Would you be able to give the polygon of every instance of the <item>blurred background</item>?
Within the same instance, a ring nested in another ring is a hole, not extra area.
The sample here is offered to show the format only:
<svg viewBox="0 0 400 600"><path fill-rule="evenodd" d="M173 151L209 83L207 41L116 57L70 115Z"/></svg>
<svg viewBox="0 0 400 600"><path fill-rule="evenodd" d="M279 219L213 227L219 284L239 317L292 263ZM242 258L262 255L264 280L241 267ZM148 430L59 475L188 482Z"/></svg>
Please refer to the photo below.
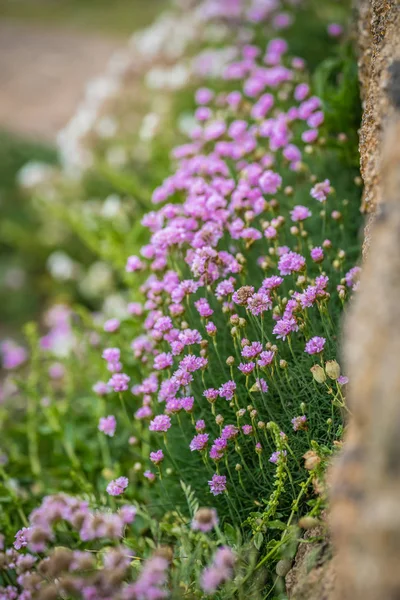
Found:
<svg viewBox="0 0 400 600"><path fill-rule="evenodd" d="M31 194L25 191L23 183L43 173L43 165L57 166L60 159L56 148L58 132L68 123L82 99L87 83L103 72L110 58L121 48L125 47L132 32L150 24L166 5L167 0L0 0L0 274L0 338L15 334L24 322L40 315L53 293L54 284L51 271L58 271L65 286L58 287L57 294L71 296L72 284L68 290L68 272L74 269L73 259L69 263L65 256L77 258L78 262L91 262L91 258L81 254L87 251L79 247L79 241L55 235L54 227L45 228ZM31 168L22 169L28 162Z"/></svg>

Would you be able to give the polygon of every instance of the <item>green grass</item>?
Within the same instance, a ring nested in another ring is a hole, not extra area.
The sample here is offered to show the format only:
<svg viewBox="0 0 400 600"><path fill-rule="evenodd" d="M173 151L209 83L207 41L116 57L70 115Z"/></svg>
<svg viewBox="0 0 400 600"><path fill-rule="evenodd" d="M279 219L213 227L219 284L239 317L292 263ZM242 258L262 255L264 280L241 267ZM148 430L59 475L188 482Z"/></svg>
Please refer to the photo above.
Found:
<svg viewBox="0 0 400 600"><path fill-rule="evenodd" d="M34 23L43 25L69 27L106 33L121 36L129 35L132 31L147 26L157 14L166 7L168 0L58 0L0 0L0 19L16 19L23 22Z"/></svg>
<svg viewBox="0 0 400 600"><path fill-rule="evenodd" d="M21 167L29 161L37 161L53 164L57 163L56 149L44 144L33 143L8 133L0 131L0 282L0 320L3 324L2 333L5 325L9 330L19 326L38 312L44 296L47 285L44 266L49 251L38 236L38 222L30 198L21 192L16 183L16 176ZM22 269L25 275L24 286L19 289L11 289L3 283L10 269Z"/></svg>

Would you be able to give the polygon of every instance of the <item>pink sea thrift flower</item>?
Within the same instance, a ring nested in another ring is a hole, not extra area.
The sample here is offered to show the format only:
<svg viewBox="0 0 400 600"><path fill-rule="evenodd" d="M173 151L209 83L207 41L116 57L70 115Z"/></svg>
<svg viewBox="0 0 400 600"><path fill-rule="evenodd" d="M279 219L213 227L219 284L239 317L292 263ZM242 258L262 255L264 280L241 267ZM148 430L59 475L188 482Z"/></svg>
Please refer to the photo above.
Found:
<svg viewBox="0 0 400 600"><path fill-rule="evenodd" d="M111 415L108 415L110 416L100 418L98 427L99 431L103 432L104 433L110 437L113 437L115 433L117 423L116 422L115 416Z"/></svg>
<svg viewBox="0 0 400 600"><path fill-rule="evenodd" d="M203 451L206 446L208 442L209 436L208 434L204 433L200 433L194 437L190 443L189 447L191 451Z"/></svg>
<svg viewBox="0 0 400 600"><path fill-rule="evenodd" d="M288 456L287 455L287 451L285 450L281 451L276 451L270 456L269 461L270 462L274 464L277 464L278 461L281 456L284 457Z"/></svg>
<svg viewBox="0 0 400 600"><path fill-rule="evenodd" d="M0 348L2 356L2 365L4 369L11 370L17 368L27 360L28 354L25 348L22 347L11 341L7 340L1 344Z"/></svg>
<svg viewBox="0 0 400 600"><path fill-rule="evenodd" d="M127 260L126 269L127 272L134 272L142 269L144 265L140 258L136 256L129 256Z"/></svg>
<svg viewBox="0 0 400 600"><path fill-rule="evenodd" d="M318 354L322 352L324 348L326 341L326 339L322 337L316 336L315 336L309 340L306 344L305 348L305 352L309 354L310 355Z"/></svg>
<svg viewBox="0 0 400 600"><path fill-rule="evenodd" d="M311 189L310 193L311 197L312 197L320 202L324 202L329 194L331 190L330 180L326 179L322 182L318 183Z"/></svg>
<svg viewBox="0 0 400 600"><path fill-rule="evenodd" d="M128 385L130 380L129 376L123 373L115 373L110 379L108 383L108 385L112 387L112 389L116 392L120 392L128 390Z"/></svg>
<svg viewBox="0 0 400 600"><path fill-rule="evenodd" d="M341 36L343 32L343 28L340 24L334 23L330 23L327 28L328 34L332 37L339 37Z"/></svg>
<svg viewBox="0 0 400 600"><path fill-rule="evenodd" d="M128 486L129 482L129 481L127 477L120 477L115 480L111 481L107 486L106 490L109 495L116 496L122 495Z"/></svg>
<svg viewBox="0 0 400 600"><path fill-rule="evenodd" d="M215 474L214 474L212 478L208 483L210 487L210 492L215 496L220 494L226 491L226 476Z"/></svg>
<svg viewBox="0 0 400 600"><path fill-rule="evenodd" d="M294 222L304 221L304 220L312 215L311 211L306 207L301 205L297 205L290 211L291 219Z"/></svg>
<svg viewBox="0 0 400 600"><path fill-rule="evenodd" d="M161 432L167 432L171 426L171 419L168 415L162 414L163 415L158 415L150 422L149 429L150 431Z"/></svg>
<svg viewBox="0 0 400 600"><path fill-rule="evenodd" d="M107 320L104 324L103 328L105 332L112 333L118 330L120 326L120 322L117 318L114 318Z"/></svg>
<svg viewBox="0 0 400 600"><path fill-rule="evenodd" d="M162 450L161 449L159 450L154 452L150 452L150 460L156 465L160 464L164 459L164 455Z"/></svg>
<svg viewBox="0 0 400 600"><path fill-rule="evenodd" d="M143 474L145 478L147 478L150 482L154 482L156 478L155 474L151 471L149 470L145 470Z"/></svg>
<svg viewBox="0 0 400 600"><path fill-rule="evenodd" d="M324 257L324 253L322 248L320 247L316 247L311 250L310 254L313 261L318 263L323 261Z"/></svg>
<svg viewBox="0 0 400 600"><path fill-rule="evenodd" d="M214 508L200 508L196 513L192 521L191 526L192 530L196 531L200 531L204 533L208 533L215 527L218 525L218 521L217 512Z"/></svg>
<svg viewBox="0 0 400 600"><path fill-rule="evenodd" d="M301 271L304 267L306 262L303 256L295 252L289 251L281 256L278 263L278 268L281 275L288 275L292 273Z"/></svg>
<svg viewBox="0 0 400 600"><path fill-rule="evenodd" d="M282 183L282 179L280 175L270 170L265 171L259 180L259 184L262 191L267 194L275 194L280 187Z"/></svg>

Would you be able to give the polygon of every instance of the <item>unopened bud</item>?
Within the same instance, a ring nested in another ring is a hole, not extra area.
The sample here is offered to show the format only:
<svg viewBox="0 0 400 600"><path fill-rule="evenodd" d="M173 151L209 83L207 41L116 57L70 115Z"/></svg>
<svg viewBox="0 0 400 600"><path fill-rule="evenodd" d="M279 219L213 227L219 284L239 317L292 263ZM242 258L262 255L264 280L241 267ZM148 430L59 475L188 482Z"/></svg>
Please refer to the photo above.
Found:
<svg viewBox="0 0 400 600"><path fill-rule="evenodd" d="M222 425L224 422L224 417L222 415L218 414L215 418L215 421L217 425Z"/></svg>
<svg viewBox="0 0 400 600"><path fill-rule="evenodd" d="M299 527L306 530L311 529L321 524L319 520L314 517L308 516L303 516L298 522Z"/></svg>
<svg viewBox="0 0 400 600"><path fill-rule="evenodd" d="M230 317L230 323L233 325L238 325L239 321L239 316L236 314L235 314Z"/></svg>
<svg viewBox="0 0 400 600"><path fill-rule="evenodd" d="M326 380L326 375L324 370L320 365L316 364L310 369L314 379L318 383L324 383Z"/></svg>
<svg viewBox="0 0 400 600"><path fill-rule="evenodd" d="M336 360L330 360L325 363L325 371L328 376L329 377L334 380L337 380L340 375L340 366L337 362Z"/></svg>
<svg viewBox="0 0 400 600"><path fill-rule="evenodd" d="M235 470L239 472L240 471L242 470L242 465L238 463L237 463L235 467Z"/></svg>
<svg viewBox="0 0 400 600"><path fill-rule="evenodd" d="M280 368L285 369L288 367L288 364L286 360L282 359L279 362L279 364Z"/></svg>
<svg viewBox="0 0 400 600"><path fill-rule="evenodd" d="M235 362L235 360L233 356L229 356L226 360L226 364L229 366L233 366Z"/></svg>
<svg viewBox="0 0 400 600"><path fill-rule="evenodd" d="M247 319L241 318L239 320L239 327L245 327L247 323L246 320Z"/></svg>

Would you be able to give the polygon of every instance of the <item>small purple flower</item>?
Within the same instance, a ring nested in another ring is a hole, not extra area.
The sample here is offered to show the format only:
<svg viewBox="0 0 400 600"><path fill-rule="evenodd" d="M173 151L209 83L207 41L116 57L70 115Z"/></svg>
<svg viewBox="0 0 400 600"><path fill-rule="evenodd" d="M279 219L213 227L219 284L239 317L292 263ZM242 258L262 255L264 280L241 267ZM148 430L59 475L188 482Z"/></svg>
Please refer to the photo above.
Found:
<svg viewBox="0 0 400 600"><path fill-rule="evenodd" d="M295 252L289 251L281 256L278 263L278 267L280 274L284 276L292 273L301 271L305 265L305 258L301 255Z"/></svg>
<svg viewBox="0 0 400 600"><path fill-rule="evenodd" d="M250 425L246 424L242 426L242 430L245 435L251 435L253 433L253 429L252 425Z"/></svg>
<svg viewBox="0 0 400 600"><path fill-rule="evenodd" d="M134 272L142 269L143 268L143 264L139 257L135 256L129 256L127 260L126 267L126 271L129 272Z"/></svg>
<svg viewBox="0 0 400 600"><path fill-rule="evenodd" d="M107 383L100 381L94 384L92 388L93 391L100 396L102 396L106 395L111 392L111 388Z"/></svg>
<svg viewBox="0 0 400 600"><path fill-rule="evenodd" d="M110 416L100 418L98 427L99 431L103 432L104 433L110 437L113 437L115 433L117 423L116 422L115 416L111 415L108 415Z"/></svg>
<svg viewBox="0 0 400 600"><path fill-rule="evenodd" d="M108 494L114 496L118 496L122 494L126 489L129 483L129 481L127 477L120 477L115 480L111 481L107 486L106 490Z"/></svg>
<svg viewBox="0 0 400 600"><path fill-rule="evenodd" d="M315 247L314 249L313 247L310 253L310 254L313 261L318 263L323 261L324 257L324 253L322 248L320 247Z"/></svg>
<svg viewBox="0 0 400 600"><path fill-rule="evenodd" d="M293 418L291 421L293 428L294 431L305 430L307 429L307 417L304 415L300 416L298 416Z"/></svg>
<svg viewBox="0 0 400 600"><path fill-rule="evenodd" d="M337 380L337 383L340 385L344 385L348 384L349 380L350 379L346 376L339 376Z"/></svg>
<svg viewBox="0 0 400 600"><path fill-rule="evenodd" d="M229 401L233 399L235 391L236 391L236 383L231 380L221 385L218 391L220 397L224 398Z"/></svg>
<svg viewBox="0 0 400 600"><path fill-rule="evenodd" d="M120 326L120 322L117 318L114 318L107 320L104 324L103 328L105 332L109 332L110 333L114 332L118 330Z"/></svg>
<svg viewBox="0 0 400 600"><path fill-rule="evenodd" d="M274 464L277 464L278 461L281 456L284 457L288 456L287 455L287 451L286 450L280 451L279 450L275 452L270 456L269 461L270 462Z"/></svg>
<svg viewBox="0 0 400 600"><path fill-rule="evenodd" d="M332 37L339 37L341 36L343 32L343 28L340 24L334 23L330 23L327 28L327 30L328 34Z"/></svg>
<svg viewBox="0 0 400 600"><path fill-rule="evenodd" d="M238 368L243 374L247 376L251 374L256 366L254 362L250 361L252 362L246 363L240 363L238 367Z"/></svg>
<svg viewBox="0 0 400 600"><path fill-rule="evenodd" d="M210 492L215 496L220 494L226 491L226 476L215 474L214 474L212 478L208 483L210 487Z"/></svg>
<svg viewBox="0 0 400 600"><path fill-rule="evenodd" d="M143 474L145 478L147 478L150 482L154 482L156 478L155 474L151 471L149 470L145 470Z"/></svg>
<svg viewBox="0 0 400 600"><path fill-rule="evenodd" d="M322 337L316 336L315 336L309 340L306 344L305 348L305 352L309 354L310 355L318 354L322 352L324 348L326 341L326 339Z"/></svg>
<svg viewBox="0 0 400 600"><path fill-rule="evenodd" d="M160 449L154 452L150 452L150 460L156 465L160 464L164 459L164 455L162 450Z"/></svg>
<svg viewBox="0 0 400 600"><path fill-rule="evenodd" d="M259 180L259 184L261 189L264 193L271 194L275 194L280 187L282 183L282 179L280 175L271 170L267 170L262 175Z"/></svg>
<svg viewBox="0 0 400 600"><path fill-rule="evenodd" d="M331 190L330 181L327 179L322 182L315 184L315 186L311 189L310 194L312 197L320 202L324 202L327 198L327 197Z"/></svg>
<svg viewBox="0 0 400 600"><path fill-rule="evenodd" d="M28 543L27 534L29 533L30 529L31 528L23 527L22 529L17 532L15 536L14 547L17 550L19 550L26 547Z"/></svg>
<svg viewBox="0 0 400 600"><path fill-rule="evenodd" d="M163 370L168 368L172 366L173 364L173 357L171 353L165 353L165 352L156 356L154 360L154 366L153 364L154 369L159 370Z"/></svg>
<svg viewBox="0 0 400 600"><path fill-rule="evenodd" d="M302 205L297 205L290 211L291 219L294 222L298 222L303 221L309 217L313 216L312 215L311 211L306 207Z"/></svg>
<svg viewBox="0 0 400 600"><path fill-rule="evenodd" d="M160 414L162 415L158 415L150 422L149 429L150 431L163 432L167 432L168 430L171 426L171 419L168 415Z"/></svg>
<svg viewBox="0 0 400 600"><path fill-rule="evenodd" d="M196 513L192 521L191 526L192 530L196 531L200 531L204 533L208 533L215 527L218 525L218 519L216 510L213 508L200 508Z"/></svg>
<svg viewBox="0 0 400 600"><path fill-rule="evenodd" d="M129 376L123 373L115 373L110 379L108 383L108 385L112 387L112 388L116 392L120 392L128 390L128 385L130 380Z"/></svg>
<svg viewBox="0 0 400 600"><path fill-rule="evenodd" d="M201 433L202 432L206 429L205 421L201 419L196 422L195 427L196 431Z"/></svg>
<svg viewBox="0 0 400 600"><path fill-rule="evenodd" d="M191 451L203 451L206 446L208 442L209 436L209 434L205 433L200 433L194 437L190 443L189 447Z"/></svg>

